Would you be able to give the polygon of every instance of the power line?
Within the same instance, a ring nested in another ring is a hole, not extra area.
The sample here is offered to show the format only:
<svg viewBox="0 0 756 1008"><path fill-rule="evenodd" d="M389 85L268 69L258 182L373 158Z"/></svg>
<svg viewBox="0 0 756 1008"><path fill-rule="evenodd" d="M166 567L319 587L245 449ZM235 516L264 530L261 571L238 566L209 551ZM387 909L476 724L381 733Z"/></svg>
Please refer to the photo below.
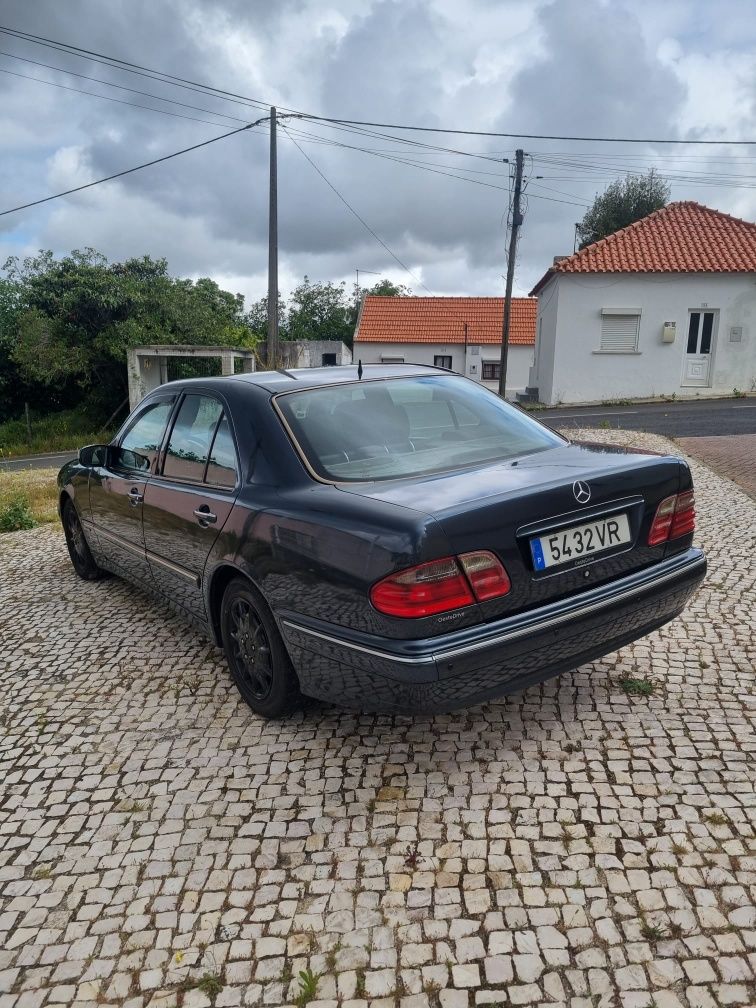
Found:
<svg viewBox="0 0 756 1008"><path fill-rule="evenodd" d="M168 116L180 118L217 127L224 124L178 113L139 104L81 89L72 87L55 82L8 70L0 67L0 73L44 84L71 92L86 95L139 109L147 110Z"/></svg>
<svg viewBox="0 0 756 1008"><path fill-rule="evenodd" d="M0 26L0 32L21 41L25 41L97 63L125 72L148 77L186 89L222 96L224 100L239 104L250 105L260 108L271 107L269 102L240 95L197 82L192 81L100 53L51 39L4 26Z"/></svg>
<svg viewBox="0 0 756 1008"><path fill-rule="evenodd" d="M620 143L652 145L656 144L732 146L756 146L756 140L654 139L642 138L600 137L534 134L494 131L468 130L443 127L428 127L413 125L342 119L307 114L306 118L327 122L386 129L397 129L411 131L473 136L496 137L515 139L610 143Z"/></svg>
<svg viewBox="0 0 756 1008"><path fill-rule="evenodd" d="M287 112L299 114L304 118L336 125L400 130L416 132L531 140L658 145L705 146L756 146L756 140L742 139L692 139L576 136L473 130L445 127L435 127L357 120L316 115L281 106ZM94 51L16 29L0 26L0 32L22 40L62 51L98 62L105 60L109 61L108 65L117 64L115 68L144 75L157 75L166 82L220 96L227 100L246 102L261 107L269 107L271 103L167 73Z"/></svg>
<svg viewBox="0 0 756 1008"><path fill-rule="evenodd" d="M393 252L385 242L370 226L330 181L317 165L289 132L286 126L282 124L284 131L292 142L323 180L347 208L374 238L407 273L420 286L430 295L434 296L432 292L422 281L418 279L409 267Z"/></svg>
<svg viewBox="0 0 756 1008"><path fill-rule="evenodd" d="M59 67L1 50L0 54L18 61L49 69L82 79L103 84L113 88L193 110L202 112L241 122L247 122L243 119L224 113L178 101L177 99L165 97L137 89L130 88L126 86L97 77L76 72L64 67Z"/></svg>
<svg viewBox="0 0 756 1008"><path fill-rule="evenodd" d="M78 192L166 161L252 128L267 120L267 115L252 123L186 148L94 181L89 183L0 212L1 217L15 212L35 206Z"/></svg>

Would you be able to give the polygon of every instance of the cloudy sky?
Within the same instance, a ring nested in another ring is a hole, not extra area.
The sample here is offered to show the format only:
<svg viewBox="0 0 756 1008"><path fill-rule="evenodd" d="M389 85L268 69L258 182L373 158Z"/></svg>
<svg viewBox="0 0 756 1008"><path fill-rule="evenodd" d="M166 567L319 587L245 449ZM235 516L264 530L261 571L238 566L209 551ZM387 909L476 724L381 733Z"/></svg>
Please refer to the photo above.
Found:
<svg viewBox="0 0 756 1008"><path fill-rule="evenodd" d="M314 279L353 282L356 268L389 276L420 294L499 294L503 292L510 160L517 145L525 149L527 207L517 263L516 293L527 293L555 255L573 251L574 226L595 194L620 174L655 166L672 181L672 199L691 199L756 220L756 147L608 143L485 137L403 131L401 125L558 136L693 139L756 139L756 9L747 1L556 0L272 0L3 0L2 25L245 96L235 101L126 72L85 57L0 33L0 139L0 210L70 188L219 135L265 114L258 103L334 118L391 124L391 128L365 131L286 118L279 132L280 287L285 294L305 273ZM0 259L49 247L58 254L91 245L114 259L147 254L166 257L173 274L210 277L252 299L263 295L267 281L267 128L263 126L91 190L0 218ZM330 189L306 155L411 273L406 272Z"/></svg>

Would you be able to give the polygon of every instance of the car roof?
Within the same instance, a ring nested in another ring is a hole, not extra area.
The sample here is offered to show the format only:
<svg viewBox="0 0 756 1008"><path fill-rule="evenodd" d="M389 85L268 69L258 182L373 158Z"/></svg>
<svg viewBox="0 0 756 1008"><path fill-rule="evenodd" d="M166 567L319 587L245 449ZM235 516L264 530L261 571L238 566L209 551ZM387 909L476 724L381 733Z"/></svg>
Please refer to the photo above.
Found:
<svg viewBox="0 0 756 1008"><path fill-rule="evenodd" d="M185 379L170 383L175 386L185 386L200 385L210 387L230 381L244 382L269 390L271 394L334 384L356 382L359 378L358 370L359 363L350 365L284 369L245 373L230 376L207 378ZM450 375L450 371L429 365L403 364L362 364L362 379L376 379L419 376L438 374Z"/></svg>

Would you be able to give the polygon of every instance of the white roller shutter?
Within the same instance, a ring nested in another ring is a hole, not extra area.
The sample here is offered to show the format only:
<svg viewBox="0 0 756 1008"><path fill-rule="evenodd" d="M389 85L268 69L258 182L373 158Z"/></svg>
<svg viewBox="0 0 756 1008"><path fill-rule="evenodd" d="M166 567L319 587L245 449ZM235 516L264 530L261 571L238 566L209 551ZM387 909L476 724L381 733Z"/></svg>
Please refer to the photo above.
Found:
<svg viewBox="0 0 756 1008"><path fill-rule="evenodd" d="M600 346L601 351L630 352L637 351L639 331L640 314L616 314L602 313L601 341Z"/></svg>

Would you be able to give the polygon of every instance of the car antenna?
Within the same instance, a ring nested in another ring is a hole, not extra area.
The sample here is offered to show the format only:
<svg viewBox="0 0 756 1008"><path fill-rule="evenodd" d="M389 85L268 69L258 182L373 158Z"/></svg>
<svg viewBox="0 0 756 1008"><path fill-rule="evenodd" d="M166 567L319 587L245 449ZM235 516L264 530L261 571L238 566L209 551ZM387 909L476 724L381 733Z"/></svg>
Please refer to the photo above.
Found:
<svg viewBox="0 0 756 1008"><path fill-rule="evenodd" d="M358 361L358 368L357 372L358 376L358 380L361 380L363 373L363 368L361 359L359 360Z"/></svg>

